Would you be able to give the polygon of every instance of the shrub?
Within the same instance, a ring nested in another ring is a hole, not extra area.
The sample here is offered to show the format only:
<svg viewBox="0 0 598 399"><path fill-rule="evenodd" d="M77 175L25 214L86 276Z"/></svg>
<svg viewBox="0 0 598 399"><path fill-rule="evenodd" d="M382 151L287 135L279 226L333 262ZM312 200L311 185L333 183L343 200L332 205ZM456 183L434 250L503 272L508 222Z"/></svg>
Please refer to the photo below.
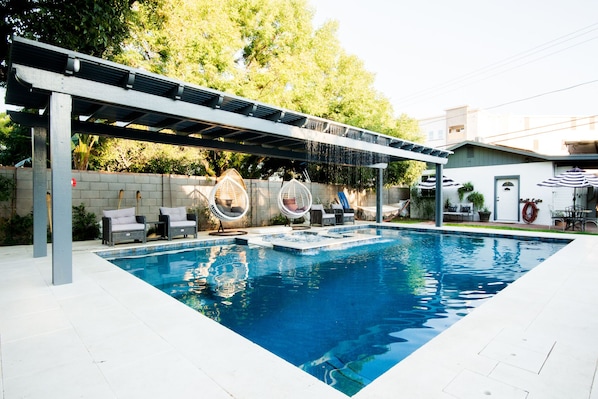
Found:
<svg viewBox="0 0 598 399"><path fill-rule="evenodd" d="M281 214L279 214L270 219L270 225L285 225L289 223L289 221L287 217Z"/></svg>
<svg viewBox="0 0 598 399"><path fill-rule="evenodd" d="M5 176L0 176L0 201L6 201L10 199L13 193L14 187L14 182L12 179L4 177Z"/></svg>
<svg viewBox="0 0 598 399"><path fill-rule="evenodd" d="M190 213L195 214L197 218L197 223L198 231L210 230L216 227L217 223L210 210L209 207L199 205L199 206L187 208L187 212Z"/></svg>
<svg viewBox="0 0 598 399"><path fill-rule="evenodd" d="M2 240L2 245L29 245L33 243L33 217L31 213L25 216L20 216L16 214L9 219L5 219L1 227L3 239Z"/></svg>
<svg viewBox="0 0 598 399"><path fill-rule="evenodd" d="M484 204L484 197L481 193L474 191L475 192L471 192L467 197L467 200L472 203L475 209L480 210L483 208Z"/></svg>
<svg viewBox="0 0 598 399"><path fill-rule="evenodd" d="M85 206L82 202L80 206L73 206L72 233L72 237L73 241L79 241L92 240L98 238L100 235L100 229L96 219L96 214L87 212L86 213Z"/></svg>

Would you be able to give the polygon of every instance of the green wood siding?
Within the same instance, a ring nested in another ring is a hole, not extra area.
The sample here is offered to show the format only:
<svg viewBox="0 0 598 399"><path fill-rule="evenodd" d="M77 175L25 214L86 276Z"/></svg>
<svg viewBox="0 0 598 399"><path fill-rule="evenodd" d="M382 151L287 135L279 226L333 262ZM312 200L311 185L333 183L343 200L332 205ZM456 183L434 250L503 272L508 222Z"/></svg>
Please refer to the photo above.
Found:
<svg viewBox="0 0 598 399"><path fill-rule="evenodd" d="M535 162L543 161L543 160L532 156L528 156L492 149L477 146L465 145L454 150L454 154L450 155L447 163L443 168L456 168L482 166L502 165Z"/></svg>

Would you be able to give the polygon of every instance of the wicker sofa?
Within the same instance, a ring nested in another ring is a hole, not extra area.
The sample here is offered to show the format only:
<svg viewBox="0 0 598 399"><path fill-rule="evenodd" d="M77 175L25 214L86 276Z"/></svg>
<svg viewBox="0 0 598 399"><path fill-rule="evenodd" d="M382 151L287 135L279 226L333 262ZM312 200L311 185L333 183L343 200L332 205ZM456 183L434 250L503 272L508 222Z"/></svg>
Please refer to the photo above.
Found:
<svg viewBox="0 0 598 399"><path fill-rule="evenodd" d="M185 237L192 234L197 239L197 219L195 214L191 214L187 212L185 207L177 207L173 208L165 207L160 207L159 221L162 222L159 226L159 232L163 237L167 237L169 241L176 236L182 235Z"/></svg>
<svg viewBox="0 0 598 399"><path fill-rule="evenodd" d="M474 217L474 208L472 203L464 203L462 204L458 204L454 206L449 207L443 212L443 216L445 221L452 220L458 220L463 221L466 219L473 221Z"/></svg>
<svg viewBox="0 0 598 399"><path fill-rule="evenodd" d="M116 210L104 210L102 220L102 243L112 246L118 242L134 240L146 243L146 223L145 216L140 216L135 214L136 212L135 208L125 208Z"/></svg>

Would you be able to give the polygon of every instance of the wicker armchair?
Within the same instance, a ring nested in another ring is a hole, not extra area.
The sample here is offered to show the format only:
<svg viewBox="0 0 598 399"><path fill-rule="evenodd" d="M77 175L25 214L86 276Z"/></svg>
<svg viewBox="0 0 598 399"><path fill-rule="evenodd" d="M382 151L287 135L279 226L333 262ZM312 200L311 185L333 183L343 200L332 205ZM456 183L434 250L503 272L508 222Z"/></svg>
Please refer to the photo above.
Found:
<svg viewBox="0 0 598 399"><path fill-rule="evenodd" d="M316 204L311 206L310 213L310 224L313 225L315 224L323 226L332 225L336 225L336 215L332 211L328 212L323 206L322 204Z"/></svg>
<svg viewBox="0 0 598 399"><path fill-rule="evenodd" d="M349 208L345 208L340 204L332 204L332 209L337 216L336 223L339 224L343 224L351 222L355 225L355 214L353 209Z"/></svg>
<svg viewBox="0 0 598 399"><path fill-rule="evenodd" d="M159 232L163 237L167 237L169 241L175 236L182 235L185 237L192 234L197 239L197 227L196 214L187 214L185 207L170 208L166 207L160 207L159 221L164 223L159 226Z"/></svg>
<svg viewBox="0 0 598 399"><path fill-rule="evenodd" d="M104 210L102 220L102 243L112 246L117 242L133 240L146 243L146 223L145 216L135 215L135 207L115 210Z"/></svg>

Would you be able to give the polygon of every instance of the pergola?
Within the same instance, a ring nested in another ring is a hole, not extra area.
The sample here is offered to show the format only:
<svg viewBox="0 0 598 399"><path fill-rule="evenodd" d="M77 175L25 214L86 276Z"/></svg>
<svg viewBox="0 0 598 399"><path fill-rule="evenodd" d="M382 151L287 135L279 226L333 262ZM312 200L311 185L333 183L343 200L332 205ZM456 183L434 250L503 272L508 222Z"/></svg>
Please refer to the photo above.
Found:
<svg viewBox="0 0 598 399"><path fill-rule="evenodd" d="M383 170L390 161L415 160L435 164L437 176L442 176L442 166L447 163L450 151L428 147L416 143L265 104L169 78L65 49L21 38L15 37L12 42L5 103L39 111L37 113L9 112L15 122L32 127L33 156L34 240L34 257L47 256L45 203L46 193L46 145L49 140L50 151L52 212L53 218L52 247L53 284L72 283L72 253L71 135L77 132L136 140L231 151L264 156L311 162L373 167L379 169L377 185L377 222L381 222ZM441 198L436 198L436 226L442 225ZM438 186L436 191L440 196L442 191Z"/></svg>

